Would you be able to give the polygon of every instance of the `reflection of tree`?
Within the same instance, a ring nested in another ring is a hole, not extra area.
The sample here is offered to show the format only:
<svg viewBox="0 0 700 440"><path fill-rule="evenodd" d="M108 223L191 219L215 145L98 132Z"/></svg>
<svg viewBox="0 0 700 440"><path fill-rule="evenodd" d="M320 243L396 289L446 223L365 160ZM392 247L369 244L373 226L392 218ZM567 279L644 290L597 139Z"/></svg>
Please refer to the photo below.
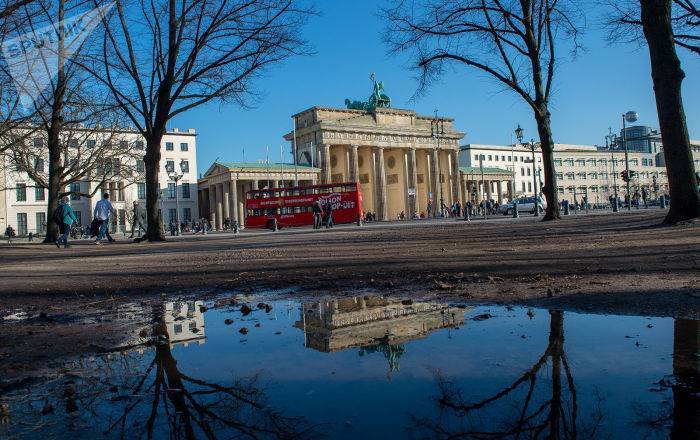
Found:
<svg viewBox="0 0 700 440"><path fill-rule="evenodd" d="M126 438L181 438L190 439L209 438L311 438L317 436L315 430L307 425L303 418L286 416L268 404L265 391L259 384L257 377L236 381L231 385L221 385L193 377L180 370L171 349L163 321L159 318L154 328L154 358L149 362L141 359L140 365L146 366L145 370L136 369L133 362L120 366L113 362L106 366L102 384L106 384L125 391L120 397L108 396L92 388L90 401L79 399L86 412L101 420L106 420L108 424L104 434ZM109 399L106 417L103 408L105 398ZM131 368L126 372L121 372L121 366Z"/></svg>
<svg viewBox="0 0 700 440"><path fill-rule="evenodd" d="M584 428L577 423L578 404L575 385L564 347L563 311L550 311L550 328L548 345L540 358L516 380L496 393L478 402L468 404L462 396L462 391L443 377L438 377L439 393L437 403L445 420L426 419L415 419L419 429L429 432L431 437L446 438L466 438L493 439L509 437L545 438L574 438L583 434L592 436L601 418L599 409L594 416L593 425ZM503 414L509 416L493 428L486 426L486 411L490 417L495 414ZM512 408L512 415L494 406L500 404L510 404ZM539 390L537 385L551 385L551 390ZM548 378L546 374L548 366L551 370Z"/></svg>
<svg viewBox="0 0 700 440"><path fill-rule="evenodd" d="M694 320L674 320L674 351L673 368L674 372L673 397L673 426L671 432L671 438L677 439L684 438L700 438L700 321Z"/></svg>

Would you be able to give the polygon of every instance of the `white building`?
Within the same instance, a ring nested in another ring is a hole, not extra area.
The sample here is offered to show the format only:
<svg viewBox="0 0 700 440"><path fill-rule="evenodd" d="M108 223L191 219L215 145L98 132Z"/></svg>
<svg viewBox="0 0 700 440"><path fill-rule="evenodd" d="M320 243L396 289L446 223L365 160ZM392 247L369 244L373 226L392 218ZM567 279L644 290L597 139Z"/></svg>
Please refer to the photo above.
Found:
<svg viewBox="0 0 700 440"><path fill-rule="evenodd" d="M605 203L617 185L618 197L624 199L626 191L626 184L622 179L620 173L625 170L624 151L600 149L594 146L563 144L555 144L554 159L559 195L560 199L574 200L574 194L579 201L582 196L587 196L590 203ZM533 154L531 150L521 145L492 145L468 144L460 147L460 166L478 168L482 163L484 168L499 168L514 172L514 193L516 197L523 195L534 195L535 179L540 187L545 179L542 170L542 154L538 148L535 152L535 172L532 163ZM631 183L632 192L645 188L652 197L668 192L668 181L662 151L656 154L634 151L628 153L630 170L635 171L637 176ZM695 164L700 163L700 141L691 141ZM490 188L493 195L498 193L498 188ZM508 188L502 188L502 193L507 193ZM500 185L508 185L506 181Z"/></svg>
<svg viewBox="0 0 700 440"><path fill-rule="evenodd" d="M180 222L195 220L198 214L196 144L196 134L194 128L183 131L174 128L163 136L161 147L161 160L159 176L161 217L166 225L170 222L176 220L176 205L179 206ZM109 192L111 201L118 213L112 220L110 231L130 231L130 211L134 200L138 200L145 209L145 194L144 165L142 160L136 158L139 150L143 149L145 154L144 140L139 133L132 131L120 132L120 142L129 142L136 154L115 162L110 165L115 171L120 167L133 167L135 177L128 179L117 176L107 180L102 187L90 198L86 197L72 196L70 203L82 226L89 225L96 202L100 200L103 192ZM25 172L18 172L10 157L2 157L0 161L0 223L3 232L8 225L14 228L19 237L30 233L43 234L46 229L47 190L38 187ZM71 190L91 194L100 183L87 178L73 184ZM48 168L48 153L34 159L35 166L46 172ZM169 178L166 168L170 165L183 175L177 185ZM37 135L33 141L35 145L41 145L41 136ZM100 142L96 139L87 142ZM94 137L100 137L98 131Z"/></svg>

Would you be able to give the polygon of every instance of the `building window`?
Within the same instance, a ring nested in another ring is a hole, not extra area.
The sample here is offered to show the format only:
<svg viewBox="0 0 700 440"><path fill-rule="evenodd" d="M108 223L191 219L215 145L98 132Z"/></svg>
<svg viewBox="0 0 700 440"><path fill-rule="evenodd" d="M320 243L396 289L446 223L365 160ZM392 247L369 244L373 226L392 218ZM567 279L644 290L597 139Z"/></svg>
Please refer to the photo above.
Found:
<svg viewBox="0 0 700 440"><path fill-rule="evenodd" d="M583 159L578 159L576 162L578 166L584 166L586 165L586 161Z"/></svg>
<svg viewBox="0 0 700 440"><path fill-rule="evenodd" d="M45 199L45 192L44 188L39 186L35 186L35 201L44 201Z"/></svg>
<svg viewBox="0 0 700 440"><path fill-rule="evenodd" d="M188 151L188 143L180 143L180 151L184 152Z"/></svg>
<svg viewBox="0 0 700 440"><path fill-rule="evenodd" d="M562 180L563 178L563 173L555 173L557 180Z"/></svg>
<svg viewBox="0 0 700 440"><path fill-rule="evenodd" d="M574 163L573 159L567 159L563 161L566 166L573 166L574 164Z"/></svg>
<svg viewBox="0 0 700 440"><path fill-rule="evenodd" d="M87 141L87 146L90 150L91 149L95 148L96 144L96 140L90 139L88 140Z"/></svg>
<svg viewBox="0 0 700 440"><path fill-rule="evenodd" d="M184 173L189 173L189 162L186 160L182 160L180 164L181 170Z"/></svg>
<svg viewBox="0 0 700 440"><path fill-rule="evenodd" d="M573 172L570 172L566 174L566 179L569 180L574 180L575 178L575 176Z"/></svg>
<svg viewBox="0 0 700 440"><path fill-rule="evenodd" d="M556 159L554 160L555 166L562 166L562 160L560 159Z"/></svg>
<svg viewBox="0 0 700 440"><path fill-rule="evenodd" d="M37 212L36 215L36 223L37 233L42 234L46 233L46 213L44 212Z"/></svg>
<svg viewBox="0 0 700 440"><path fill-rule="evenodd" d="M119 142L119 145L120 149L127 150L128 148L128 141L123 140Z"/></svg>
<svg viewBox="0 0 700 440"><path fill-rule="evenodd" d="M505 161L505 156L501 156L501 160L504 161Z"/></svg>
<svg viewBox="0 0 700 440"><path fill-rule="evenodd" d="M33 139L33 144L35 148L43 148L43 138L37 138Z"/></svg>
<svg viewBox="0 0 700 440"><path fill-rule="evenodd" d="M488 155L488 160L491 161L492 159L492 155Z"/></svg>
<svg viewBox="0 0 700 440"><path fill-rule="evenodd" d="M527 183L528 188L528 192L532 192L532 183L530 182Z"/></svg>
<svg viewBox="0 0 700 440"><path fill-rule="evenodd" d="M521 176L525 176L525 170L522 166L521 169Z"/></svg>
<svg viewBox="0 0 700 440"><path fill-rule="evenodd" d="M136 171L139 172L144 172L145 170L145 163L143 160L139 159L136 162Z"/></svg>
<svg viewBox="0 0 700 440"><path fill-rule="evenodd" d="M526 167L526 172L527 176L531 176L531 171L529 167L527 169Z"/></svg>
<svg viewBox="0 0 700 440"><path fill-rule="evenodd" d="M185 222L190 222L192 219L191 208L183 208L183 216L182 221Z"/></svg>
<svg viewBox="0 0 700 440"><path fill-rule="evenodd" d="M185 199L189 199L190 197L190 187L189 183L185 182L183 182L181 187L182 189L182 198Z"/></svg>
<svg viewBox="0 0 700 440"><path fill-rule="evenodd" d="M594 159L589 159L587 162L589 166L596 166L596 160Z"/></svg>
<svg viewBox="0 0 700 440"><path fill-rule="evenodd" d="M78 194L81 190L79 182L75 182L70 184L70 190L72 194L70 195L70 199L73 200L80 200L80 195Z"/></svg>
<svg viewBox="0 0 700 440"><path fill-rule="evenodd" d="M174 144L171 142L166 142L166 151L174 151Z"/></svg>
<svg viewBox="0 0 700 440"><path fill-rule="evenodd" d="M26 184L22 183L17 183L16 186L16 200L17 202L21 202L26 201Z"/></svg>
<svg viewBox="0 0 700 440"><path fill-rule="evenodd" d="M28 232L27 227L27 214L25 213L17 213L17 235L21 236L25 236Z"/></svg>
<svg viewBox="0 0 700 440"><path fill-rule="evenodd" d="M177 221L177 213L176 209L172 208L170 208L169 210L168 208L169 218L169 222L174 223L178 222Z"/></svg>
<svg viewBox="0 0 700 440"><path fill-rule="evenodd" d="M118 158L113 158L112 160L113 174L116 175L120 175L121 173L121 168L120 159Z"/></svg>
<svg viewBox="0 0 700 440"><path fill-rule="evenodd" d="M633 165L637 166L638 164L638 160L636 159L632 159L629 161L631 165Z"/></svg>
<svg viewBox="0 0 700 440"><path fill-rule="evenodd" d="M146 197L146 187L145 183L137 183L137 197L140 199L145 199Z"/></svg>
<svg viewBox="0 0 700 440"><path fill-rule="evenodd" d="M170 170L175 170L174 165L174 161L172 160L167 160L165 164L165 169L167 173Z"/></svg>
<svg viewBox="0 0 700 440"><path fill-rule="evenodd" d="M479 155L477 154L474 155L474 160L477 161L479 160Z"/></svg>
<svg viewBox="0 0 700 440"><path fill-rule="evenodd" d="M175 198L176 196L176 192L177 188L175 183L168 183L167 190L167 197L170 198Z"/></svg>
<svg viewBox="0 0 700 440"><path fill-rule="evenodd" d="M35 172L42 173L44 172L44 160L40 158L36 158L34 162L34 168Z"/></svg>
<svg viewBox="0 0 700 440"><path fill-rule="evenodd" d="M525 192L526 190L526 186L525 182L521 182L522 190L522 192Z"/></svg>
<svg viewBox="0 0 700 440"><path fill-rule="evenodd" d="M135 141L134 144L135 149L140 150L144 150L144 142L142 141Z"/></svg>

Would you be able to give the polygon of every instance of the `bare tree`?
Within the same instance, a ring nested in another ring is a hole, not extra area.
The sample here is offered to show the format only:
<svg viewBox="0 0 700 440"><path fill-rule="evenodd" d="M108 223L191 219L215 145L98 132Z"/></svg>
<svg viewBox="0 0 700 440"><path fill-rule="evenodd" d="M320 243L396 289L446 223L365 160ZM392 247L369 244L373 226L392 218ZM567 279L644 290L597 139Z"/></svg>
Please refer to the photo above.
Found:
<svg viewBox="0 0 700 440"><path fill-rule="evenodd" d="M669 184L670 209L662 224L674 224L681 221L700 217L700 196L697 191L698 182L692 154L682 98L682 83L685 75L676 52L677 45L700 56L700 12L693 0L629 0L625 2L612 2L606 21L610 31L609 40L647 45L650 56L651 70Z"/></svg>
<svg viewBox="0 0 700 440"><path fill-rule="evenodd" d="M85 1L60 0L56 3L35 3L40 13L25 16L15 31L29 35L40 35L48 31L55 34L57 43L54 50L41 50L28 53L26 66L30 81L21 92L38 92L38 96L31 96L37 131L43 134L38 143L15 138L12 149L12 157L18 171L26 173L39 187L48 189L46 243L54 242L58 235L58 227L52 219L61 197L74 193L90 197L108 180L134 176L135 159L132 152L136 144L126 141L125 134L120 128L123 124L116 107L109 104L110 94L104 91L102 97L94 79L82 67L81 58L86 57L90 49L90 39L71 40L68 33L72 30L66 21L66 14L77 14L85 9ZM95 188L84 193L70 189L70 184L83 181L98 183ZM48 155L48 170L36 166L37 160L41 160Z"/></svg>
<svg viewBox="0 0 700 440"><path fill-rule="evenodd" d="M252 94L253 82L268 68L294 55L308 53L307 45L300 35L300 29L314 11L298 0L250 0L243 2L228 0L160 0L136 2L117 0L113 15L105 19L104 49L100 63L95 63L91 72L109 88L118 103L146 140L146 205L148 230L144 238L153 241L165 240L158 209L158 183L161 142L167 125L172 118L198 106L214 101L234 102L244 106Z"/></svg>
<svg viewBox="0 0 700 440"><path fill-rule="evenodd" d="M543 191L547 201L547 210L543 220L560 219L553 154L554 144L551 128L549 107L558 54L557 50L561 40L568 39L573 42L573 50L577 50L578 13L569 0L472 0L457 2L442 0L420 0L413 2L395 0L395 5L382 10L389 23L385 33L385 40L392 52L410 52L420 73L420 91L442 74L449 65L462 65L486 74L524 100L532 109L537 125L542 150L545 180Z"/></svg>

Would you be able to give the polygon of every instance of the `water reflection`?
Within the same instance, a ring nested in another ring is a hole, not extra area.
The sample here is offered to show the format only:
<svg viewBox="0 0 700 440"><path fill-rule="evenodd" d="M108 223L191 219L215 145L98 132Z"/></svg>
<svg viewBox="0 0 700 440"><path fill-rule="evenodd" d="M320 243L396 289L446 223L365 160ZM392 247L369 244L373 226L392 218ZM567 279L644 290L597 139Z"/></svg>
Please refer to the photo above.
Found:
<svg viewBox="0 0 700 440"><path fill-rule="evenodd" d="M674 345L673 370L675 379L673 387L673 423L670 437L678 439L685 438L700 438L700 321L688 320L675 320L674 325Z"/></svg>
<svg viewBox="0 0 700 440"><path fill-rule="evenodd" d="M464 311L444 304L414 301L409 299L397 299L371 295L302 302L300 319L294 325L304 331L304 346L323 352L332 352L354 348L359 348L358 355L363 356L374 353L381 353L387 359L388 365L387 377L400 369L400 359L406 351L405 342L425 337L434 330L459 326L464 323Z"/></svg>
<svg viewBox="0 0 700 440"><path fill-rule="evenodd" d="M195 342L203 345L205 337L204 314L204 303L201 301L179 301L165 303L162 321L165 325L166 334L171 347L180 344L186 346L191 342Z"/></svg>

